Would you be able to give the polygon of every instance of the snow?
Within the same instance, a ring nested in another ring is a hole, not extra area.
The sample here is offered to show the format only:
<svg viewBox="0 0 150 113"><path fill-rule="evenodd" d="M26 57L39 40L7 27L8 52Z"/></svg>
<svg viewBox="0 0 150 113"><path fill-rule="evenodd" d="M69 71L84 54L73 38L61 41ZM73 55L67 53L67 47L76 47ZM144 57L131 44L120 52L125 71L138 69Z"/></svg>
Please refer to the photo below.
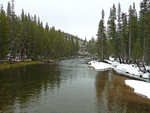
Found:
<svg viewBox="0 0 150 113"><path fill-rule="evenodd" d="M109 57L110 62L111 61L114 61L114 58L113 57Z"/></svg>
<svg viewBox="0 0 150 113"><path fill-rule="evenodd" d="M113 68L113 66L109 64L102 62L92 61L88 63L91 64L90 66L97 70L102 70L100 71L108 70Z"/></svg>
<svg viewBox="0 0 150 113"><path fill-rule="evenodd" d="M99 62L95 60L96 61L91 61L89 62L90 66L91 67L92 67L97 70L103 71L113 69L118 73L121 74L134 78L143 80L144 79L150 79L150 74L148 73L144 73L140 71L136 64L121 64L117 61L115 61L115 59L111 57L110 56L109 60L104 60L109 63ZM150 66L146 66L147 69L150 69Z"/></svg>
<svg viewBox="0 0 150 113"><path fill-rule="evenodd" d="M114 70L117 72L121 72L121 70L123 74L124 72L127 76L127 74L132 77L136 78L136 77L140 78L141 77L145 79L149 79L150 76L149 73L144 73L140 71L138 67L134 64L119 64L119 66L118 64Z"/></svg>
<svg viewBox="0 0 150 113"><path fill-rule="evenodd" d="M150 74L148 73L143 73L142 76L143 78L150 79Z"/></svg>
<svg viewBox="0 0 150 113"><path fill-rule="evenodd" d="M120 70L124 72L129 73L131 74L140 76L141 74L138 68L138 67L133 64L120 64L116 66L115 70Z"/></svg>
<svg viewBox="0 0 150 113"><path fill-rule="evenodd" d="M122 74L126 76L134 78L135 79L142 80L144 81L130 80L125 80L125 84L133 88L134 88L134 92L137 93L147 96L150 100L150 83L146 83L149 82L150 82L150 73L144 73L140 71L136 64L121 64L113 58L109 58L109 60L104 60L109 63L95 61L91 61L87 63L91 65L89 66L92 67L97 70L102 71L111 70L109 69L114 69L117 73ZM145 68L150 70L150 66L145 66L147 67ZM147 82L142 82L145 81Z"/></svg>
<svg viewBox="0 0 150 113"><path fill-rule="evenodd" d="M120 65L120 63L116 61L106 60L104 60L113 66L116 67L119 63Z"/></svg>
<svg viewBox="0 0 150 113"><path fill-rule="evenodd" d="M145 82L141 81L133 80L125 80L125 84L133 88L135 93L137 93L143 95L144 95L150 99L150 83Z"/></svg>

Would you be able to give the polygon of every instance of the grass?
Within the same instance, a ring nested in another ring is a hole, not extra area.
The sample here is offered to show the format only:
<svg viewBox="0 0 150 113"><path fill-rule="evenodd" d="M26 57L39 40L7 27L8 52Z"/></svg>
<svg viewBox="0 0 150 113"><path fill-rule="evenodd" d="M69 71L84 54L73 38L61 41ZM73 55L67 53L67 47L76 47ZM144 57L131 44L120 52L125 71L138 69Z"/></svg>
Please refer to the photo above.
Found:
<svg viewBox="0 0 150 113"><path fill-rule="evenodd" d="M0 66L0 70L5 69L18 67L23 66L37 64L42 64L42 62L40 61L27 61L29 62L26 61L24 62L9 62L1 63Z"/></svg>
<svg viewBox="0 0 150 113"><path fill-rule="evenodd" d="M8 62L0 63L0 70L5 69L14 68L22 66L30 65L37 64L43 64L44 62L48 62L48 59L43 59L45 60L37 61L29 61L15 62ZM69 57L65 57L61 58L49 59L52 61L56 62L57 61L69 59L75 58L77 56L73 56Z"/></svg>

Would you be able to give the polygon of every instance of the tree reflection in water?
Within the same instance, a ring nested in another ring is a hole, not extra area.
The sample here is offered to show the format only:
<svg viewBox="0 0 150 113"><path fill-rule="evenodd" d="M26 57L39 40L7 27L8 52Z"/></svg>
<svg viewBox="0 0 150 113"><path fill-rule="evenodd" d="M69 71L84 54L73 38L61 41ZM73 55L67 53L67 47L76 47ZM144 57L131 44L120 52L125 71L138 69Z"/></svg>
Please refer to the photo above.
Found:
<svg viewBox="0 0 150 113"><path fill-rule="evenodd" d="M97 104L98 112L101 113L149 113L150 111L150 100L149 100L138 95L134 93L133 94L133 89L132 89L125 85L124 80L128 78L126 78L121 76L118 76L115 72L111 71L107 71L109 72L99 72L96 77L96 83L95 81L96 90Z"/></svg>
<svg viewBox="0 0 150 113"><path fill-rule="evenodd" d="M13 105L17 105L14 103L25 104L29 101L34 98L38 99L41 93L46 93L47 89L50 89L51 91L51 92L57 88L59 88L60 84L61 81L59 76L60 74L60 72L58 68L57 69L57 64L49 65L45 65L39 64L41 65L34 65L17 68L14 68L6 70L1 70L0 73L0 111L6 111L12 109Z"/></svg>

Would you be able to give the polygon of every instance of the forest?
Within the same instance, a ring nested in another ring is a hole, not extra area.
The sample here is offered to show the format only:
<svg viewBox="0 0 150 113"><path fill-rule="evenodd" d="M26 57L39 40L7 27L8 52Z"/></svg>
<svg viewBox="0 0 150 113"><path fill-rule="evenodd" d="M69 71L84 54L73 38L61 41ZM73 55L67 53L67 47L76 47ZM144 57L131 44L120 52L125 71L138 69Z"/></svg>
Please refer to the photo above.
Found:
<svg viewBox="0 0 150 113"><path fill-rule="evenodd" d="M129 7L128 13L126 12L122 12L120 2L117 7L117 9L115 4L114 3L111 9L110 7L110 12L108 21L107 22L107 27L105 24L105 13L102 9L101 18L98 26L97 39L92 38L89 42L87 46L88 46L88 52L94 54L98 55L101 60L102 61L110 56L112 56L118 59L120 63L135 63L139 66L141 65L144 67L145 64L150 64L150 0L144 0L140 2L140 9L139 14L136 10L135 4L134 2L132 6L131 4Z"/></svg>
<svg viewBox="0 0 150 113"><path fill-rule="evenodd" d="M76 54L79 50L79 38L61 31L62 30L56 30L55 27L49 27L48 22L44 27L42 22L39 17L30 15L30 13L25 13L23 9L21 15L16 15L15 11L14 0L10 0L12 1L8 3L6 12L1 3L0 10L0 61L8 60L12 60L16 58L21 59L33 59L31 60L43 59L58 58L72 56ZM108 20L105 26L105 13L103 9L102 11L101 18L98 26L97 39L92 38L87 45L88 51L89 53L97 55L102 61L110 56L118 58L120 63L135 63L141 65L150 64L150 0L143 0L140 4L140 10L138 13L136 10L135 3L129 6L128 12L122 12L120 2L117 7L114 3L111 9L110 7L110 12Z"/></svg>
<svg viewBox="0 0 150 113"><path fill-rule="evenodd" d="M21 15L16 15L15 10L14 0L10 1L12 2L8 2L7 8L6 12L4 9L2 4L1 3L0 10L0 60L1 62L6 61L6 60L11 61L15 59L23 59L21 60L28 59L35 60L42 59L59 58L72 56L76 54L79 50L79 38L75 36L73 36L67 33L65 33L60 30L56 30L55 27L49 27L48 22L44 27L40 18L35 15L33 16L29 14L31 13L25 13L23 9Z"/></svg>

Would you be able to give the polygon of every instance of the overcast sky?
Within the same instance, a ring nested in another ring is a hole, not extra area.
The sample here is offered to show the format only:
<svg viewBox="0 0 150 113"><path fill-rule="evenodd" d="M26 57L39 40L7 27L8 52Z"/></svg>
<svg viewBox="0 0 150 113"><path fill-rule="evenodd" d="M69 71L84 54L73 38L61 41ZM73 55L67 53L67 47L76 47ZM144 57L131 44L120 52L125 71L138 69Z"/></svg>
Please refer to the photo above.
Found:
<svg viewBox="0 0 150 113"><path fill-rule="evenodd" d="M100 21L101 17L101 10L104 9L105 13L105 21L109 20L108 19L110 8L112 7L113 3L115 3L117 8L117 6L120 1L122 11L124 12L128 12L129 5L132 5L134 1L135 2L137 11L139 11L139 4L141 0L15 0L15 10L18 16L19 15L21 14L21 10L24 9L26 13L27 12L28 12L32 15L36 14L36 15L40 17L41 21L44 23L48 22L50 27L55 26L56 29L60 29L65 32L78 36L83 39L85 39L85 36L88 40L92 37L96 37L97 30L99 21ZM5 9L6 9L8 0L0 0L0 4L1 2L3 4Z"/></svg>

